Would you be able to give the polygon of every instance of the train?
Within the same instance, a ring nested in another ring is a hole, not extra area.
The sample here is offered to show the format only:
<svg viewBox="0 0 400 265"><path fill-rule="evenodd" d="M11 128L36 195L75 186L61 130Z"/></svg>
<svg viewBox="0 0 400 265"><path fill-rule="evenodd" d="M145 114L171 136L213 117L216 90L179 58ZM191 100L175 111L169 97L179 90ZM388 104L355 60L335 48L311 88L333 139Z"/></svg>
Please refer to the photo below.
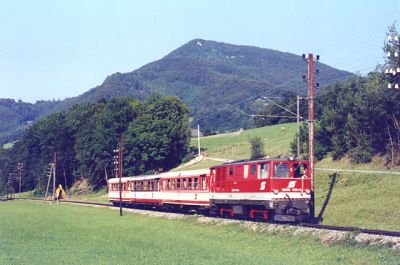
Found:
<svg viewBox="0 0 400 265"><path fill-rule="evenodd" d="M115 205L132 206L185 212L194 211L200 213L227 217L253 219L282 222L303 222L309 220L310 214L312 186L310 175L310 166L309 161L287 157L282 158L267 158L256 160L243 160L224 163L207 169L175 172L169 172L152 175L146 175L108 179L108 193L109 201Z"/></svg>

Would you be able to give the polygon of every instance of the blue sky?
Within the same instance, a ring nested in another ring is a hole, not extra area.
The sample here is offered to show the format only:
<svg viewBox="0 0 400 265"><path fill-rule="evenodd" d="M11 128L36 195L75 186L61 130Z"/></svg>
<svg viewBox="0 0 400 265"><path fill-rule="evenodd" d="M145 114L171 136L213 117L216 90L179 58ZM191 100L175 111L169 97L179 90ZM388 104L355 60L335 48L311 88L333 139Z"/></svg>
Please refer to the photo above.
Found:
<svg viewBox="0 0 400 265"><path fill-rule="evenodd" d="M60 99L76 96L102 83L107 76L116 72L129 72L160 58L194 38L198 38L242 45L251 45L299 54L311 52L320 54L322 62L343 70L365 74L373 69L376 64L383 61L382 47L387 27L398 19L397 29L400 29L400 1L322 0L317 1L297 0L286 1L226 0L150 0L134 1L66 0L62 1L46 0L1 0L0 5L0 98L11 98L31 102L42 99Z"/></svg>

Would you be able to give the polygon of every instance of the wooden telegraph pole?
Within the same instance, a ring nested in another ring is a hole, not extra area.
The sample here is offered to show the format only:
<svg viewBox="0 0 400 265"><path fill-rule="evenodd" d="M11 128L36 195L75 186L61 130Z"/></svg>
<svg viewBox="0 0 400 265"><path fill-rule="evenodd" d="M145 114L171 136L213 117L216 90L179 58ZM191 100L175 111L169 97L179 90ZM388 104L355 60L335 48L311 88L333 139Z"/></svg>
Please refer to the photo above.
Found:
<svg viewBox="0 0 400 265"><path fill-rule="evenodd" d="M313 55L311 52L308 56L308 84L309 106L309 155L310 167L311 189L311 197L310 214L313 221L315 217L315 207L314 184L314 94L314 81L313 74L314 64Z"/></svg>
<svg viewBox="0 0 400 265"><path fill-rule="evenodd" d="M311 220L315 222L315 205L314 182L314 58L312 53L309 53L307 61L308 65L308 74L307 78L308 84L308 98L309 102L308 107L309 132L309 157L310 167L309 169L311 182L310 215ZM318 54L315 60L319 61L320 56ZM301 57L306 60L305 54ZM320 72L316 69L315 73L317 74ZM318 89L319 85L317 82L316 86Z"/></svg>
<svg viewBox="0 0 400 265"><path fill-rule="evenodd" d="M58 153L54 152L53 157L53 162L51 163L49 163L49 168L47 173L48 179L48 181L45 195L44 200L46 200L50 184L51 178L53 181L53 188L52 201L56 200L55 199L55 188L56 172L56 168L57 154Z"/></svg>

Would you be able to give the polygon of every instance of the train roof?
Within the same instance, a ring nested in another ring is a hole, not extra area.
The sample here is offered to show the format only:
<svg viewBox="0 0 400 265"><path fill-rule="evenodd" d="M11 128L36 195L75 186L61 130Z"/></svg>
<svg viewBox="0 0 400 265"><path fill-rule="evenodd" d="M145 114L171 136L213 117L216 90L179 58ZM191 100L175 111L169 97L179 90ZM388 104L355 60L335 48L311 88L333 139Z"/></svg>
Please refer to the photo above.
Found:
<svg viewBox="0 0 400 265"><path fill-rule="evenodd" d="M254 160L238 160L224 163L221 165L212 166L211 168L213 168L230 165L239 165L253 163L267 162L274 161L289 161L304 162L302 163L308 162L307 160L294 158L292 157L275 157L273 158L265 158Z"/></svg>
<svg viewBox="0 0 400 265"><path fill-rule="evenodd" d="M183 171L171 172L167 172L158 174L150 175L146 175L132 176L124 177L121 179L125 181L144 180L156 179L160 178L160 179L173 177L177 177L181 176L183 177L204 175L205 174L209 174L209 169L200 169L198 170ZM113 178L108 180L108 183L117 183L119 182L119 178Z"/></svg>

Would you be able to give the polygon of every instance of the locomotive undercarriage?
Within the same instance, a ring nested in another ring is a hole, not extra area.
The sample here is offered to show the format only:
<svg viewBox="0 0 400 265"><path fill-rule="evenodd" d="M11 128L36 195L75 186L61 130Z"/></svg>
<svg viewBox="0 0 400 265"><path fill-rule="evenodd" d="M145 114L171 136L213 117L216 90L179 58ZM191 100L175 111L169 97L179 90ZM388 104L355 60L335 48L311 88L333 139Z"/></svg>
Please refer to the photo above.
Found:
<svg viewBox="0 0 400 265"><path fill-rule="evenodd" d="M309 217L309 201L301 200L284 200L264 201L242 200L211 200L211 214L221 215L235 217L233 216L249 219L260 219L279 222L300 222L307 221Z"/></svg>

